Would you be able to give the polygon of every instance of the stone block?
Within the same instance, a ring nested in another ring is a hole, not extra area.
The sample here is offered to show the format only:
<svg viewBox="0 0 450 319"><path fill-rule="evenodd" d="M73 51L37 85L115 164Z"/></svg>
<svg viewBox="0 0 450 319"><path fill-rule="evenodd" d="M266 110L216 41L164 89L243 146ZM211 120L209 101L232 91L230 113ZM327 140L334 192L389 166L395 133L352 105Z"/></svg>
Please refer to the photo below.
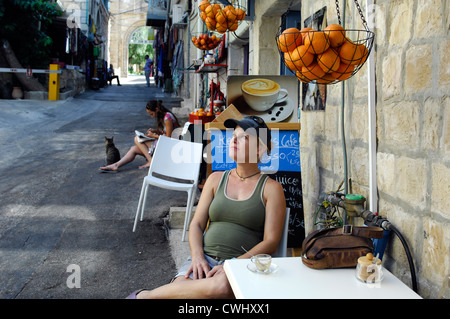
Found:
<svg viewBox="0 0 450 319"><path fill-rule="evenodd" d="M367 105L354 105L353 110L353 114L351 124L351 139L357 139L361 140L366 143L368 142L368 109Z"/></svg>
<svg viewBox="0 0 450 319"><path fill-rule="evenodd" d="M360 147L355 147L351 153L351 162L350 169L351 167L350 175L352 179L352 182L357 183L363 185L369 185L369 157L368 150Z"/></svg>
<svg viewBox="0 0 450 319"><path fill-rule="evenodd" d="M446 97L444 100L443 105L443 128L442 135L440 143L440 147L442 154L445 158L449 158L450 156L450 97Z"/></svg>
<svg viewBox="0 0 450 319"><path fill-rule="evenodd" d="M413 94L432 89L432 46L427 44L428 45L413 45L408 48L406 52L405 69L405 84L404 88L406 93Z"/></svg>
<svg viewBox="0 0 450 319"><path fill-rule="evenodd" d="M395 194L395 181L396 177L395 170L395 156L391 154L378 152L377 155L377 181L378 189L381 191L391 195Z"/></svg>
<svg viewBox="0 0 450 319"><path fill-rule="evenodd" d="M417 148L419 144L419 126L420 107L419 103L415 101L403 101L400 103L395 103L383 106L383 111L382 115L384 120L384 141L388 144L397 147L408 147Z"/></svg>
<svg viewBox="0 0 450 319"><path fill-rule="evenodd" d="M422 257L421 256L422 263L421 267L422 271L421 275L439 285L443 283L447 282L447 278L450 273L450 260L448 257L448 253L450 249L450 229L443 224L430 218L424 218L423 234L424 234L423 248ZM437 296L430 295L431 298L436 298Z"/></svg>
<svg viewBox="0 0 450 319"><path fill-rule="evenodd" d="M387 99L395 95L400 94L401 84L401 72L402 68L401 57L401 50L395 49L389 51L388 55L383 59L382 70L382 75L383 83L382 85L383 99Z"/></svg>
<svg viewBox="0 0 450 319"><path fill-rule="evenodd" d="M395 197L397 197L408 203L412 206L421 209L425 208L427 192L427 167L425 160L406 157L401 157L396 159L395 168L395 174L396 178L395 183L395 189L396 193L392 194Z"/></svg>
<svg viewBox="0 0 450 319"><path fill-rule="evenodd" d="M446 89L448 93L448 90L450 86L450 53L449 55L450 49L450 40L445 40L447 41L442 41L439 45L439 73L438 77L439 77L438 81L440 89Z"/></svg>
<svg viewBox="0 0 450 319"><path fill-rule="evenodd" d="M442 19L444 10L441 5L443 4L441 0L418 0L417 6L417 10L416 15L414 21L414 38L430 38L440 36L443 34L444 29L442 26Z"/></svg>
<svg viewBox="0 0 450 319"><path fill-rule="evenodd" d="M439 134L441 127L441 118L442 120L440 109L441 107L438 101L434 99L427 99L424 104L423 114L422 137L422 148L428 150L436 150L439 146Z"/></svg>
<svg viewBox="0 0 450 319"><path fill-rule="evenodd" d="M432 164L432 182L431 207L432 211L439 213L450 219L450 213L449 209L450 205L450 183L449 185L450 177L450 168L443 164L439 163Z"/></svg>
<svg viewBox="0 0 450 319"><path fill-rule="evenodd" d="M390 18L387 26L389 29L389 21L390 23L390 30L388 30L389 35L389 44L394 45L404 45L410 40L411 36L411 26L413 22L413 7L410 2L410 0L405 0L401 1L391 1L389 10L390 14Z"/></svg>

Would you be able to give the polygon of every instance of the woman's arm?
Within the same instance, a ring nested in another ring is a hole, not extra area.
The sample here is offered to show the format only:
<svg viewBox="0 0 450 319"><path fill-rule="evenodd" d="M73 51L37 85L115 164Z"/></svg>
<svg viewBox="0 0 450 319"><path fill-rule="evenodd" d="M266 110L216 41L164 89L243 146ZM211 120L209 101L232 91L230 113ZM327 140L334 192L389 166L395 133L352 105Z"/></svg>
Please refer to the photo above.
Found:
<svg viewBox="0 0 450 319"><path fill-rule="evenodd" d="M165 136L170 137L171 137L173 130L173 122L169 119L165 120L164 119L165 131Z"/></svg>
<svg viewBox="0 0 450 319"><path fill-rule="evenodd" d="M204 257L203 242L203 234L206 228L209 216L209 207L213 199L219 183L222 176L223 172L213 172L208 178L205 184L193 218L189 227L189 243L191 251L192 262L190 268L186 274L187 278L192 271L194 279L200 278L204 278L209 271L209 265Z"/></svg>
<svg viewBox="0 0 450 319"><path fill-rule="evenodd" d="M283 231L286 209L286 203L283 189L280 183L274 180L269 178L266 183L263 194L266 210L263 240L248 251L253 255L262 253L269 254L273 254L277 248ZM237 258L250 258L251 254L245 253Z"/></svg>

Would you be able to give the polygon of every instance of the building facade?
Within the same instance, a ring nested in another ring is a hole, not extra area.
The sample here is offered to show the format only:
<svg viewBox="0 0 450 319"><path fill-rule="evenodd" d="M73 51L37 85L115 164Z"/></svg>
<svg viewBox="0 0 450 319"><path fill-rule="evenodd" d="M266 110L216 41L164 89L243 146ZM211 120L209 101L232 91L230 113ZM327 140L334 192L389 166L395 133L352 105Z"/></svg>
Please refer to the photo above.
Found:
<svg viewBox="0 0 450 319"><path fill-rule="evenodd" d="M449 204L450 156L449 93L450 83L448 5L446 1L405 0L379 1L360 1L360 11L353 1L340 1L341 24L347 29L364 29L361 12L375 35L372 62L367 62L358 73L345 82L326 86L326 103L321 111L304 111L300 97L299 110L301 127L300 136L300 148L305 226L306 233L313 230L318 198L321 193L336 190L341 181L346 180L349 192L362 194L367 200L367 208L372 209L393 223L403 234L410 248L415 266L419 294L426 298L450 298L450 216L447 208ZM216 62L227 65L216 72L200 75L191 68L195 60L203 58L205 53L194 46L190 38L205 28L198 9L199 1L173 1L169 11L169 24L164 29L167 34L176 34L177 41L183 41L184 57L182 80L175 93L183 97L186 113L203 105L210 80L219 81L225 94L229 75L289 75L280 57L275 40L277 33L289 27L304 27L308 19L322 13L322 26L339 23L335 0L306 1L284 1L264 0L239 2L248 9L248 16L235 32L226 32L226 59ZM411 287L411 275L405 251L397 237L390 235L383 265ZM173 26L174 8L181 5L183 19L178 26ZM361 219L351 221L360 225Z"/></svg>

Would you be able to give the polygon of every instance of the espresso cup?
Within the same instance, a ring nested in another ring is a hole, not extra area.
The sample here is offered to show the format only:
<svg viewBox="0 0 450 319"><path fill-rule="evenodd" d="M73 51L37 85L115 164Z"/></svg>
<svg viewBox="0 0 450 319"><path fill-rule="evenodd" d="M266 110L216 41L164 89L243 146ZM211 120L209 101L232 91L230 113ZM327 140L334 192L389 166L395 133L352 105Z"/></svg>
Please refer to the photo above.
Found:
<svg viewBox="0 0 450 319"><path fill-rule="evenodd" d="M271 255L265 254L259 254L257 255L252 257L251 260L255 265L256 268L258 272L261 272L266 273L270 271L271 261L272 258Z"/></svg>
<svg viewBox="0 0 450 319"><path fill-rule="evenodd" d="M258 78L254 79L248 80L242 83L241 88L244 100L253 110L258 111L266 111L270 109L274 104L283 102L287 100L288 96L288 92L286 89L280 88L280 85L276 82L268 79Z"/></svg>

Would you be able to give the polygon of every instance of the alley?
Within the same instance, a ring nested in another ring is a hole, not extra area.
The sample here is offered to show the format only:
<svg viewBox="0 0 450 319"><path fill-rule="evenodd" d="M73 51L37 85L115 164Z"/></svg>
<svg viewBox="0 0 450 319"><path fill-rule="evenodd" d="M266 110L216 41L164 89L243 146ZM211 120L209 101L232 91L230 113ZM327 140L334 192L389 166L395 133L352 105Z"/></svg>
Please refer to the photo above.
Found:
<svg viewBox="0 0 450 319"><path fill-rule="evenodd" d="M145 111L145 104L150 99L161 99L168 108L179 106L181 99L174 98L155 87L147 88L143 77L136 76L121 79L122 86L115 85L95 91L88 91L76 97L63 101L0 100L0 165L0 298L125 298L131 291L142 287L151 288L169 282L176 267L171 255L162 220L171 205L182 206L186 199L186 194L159 189L152 190L144 220L133 234L132 229L142 179L148 171L137 168L146 162L141 157L123 168L118 174L101 174L97 169L105 163L105 151L104 136L114 136L115 143L123 156L132 144L135 130L142 130L155 126L155 122Z"/></svg>

